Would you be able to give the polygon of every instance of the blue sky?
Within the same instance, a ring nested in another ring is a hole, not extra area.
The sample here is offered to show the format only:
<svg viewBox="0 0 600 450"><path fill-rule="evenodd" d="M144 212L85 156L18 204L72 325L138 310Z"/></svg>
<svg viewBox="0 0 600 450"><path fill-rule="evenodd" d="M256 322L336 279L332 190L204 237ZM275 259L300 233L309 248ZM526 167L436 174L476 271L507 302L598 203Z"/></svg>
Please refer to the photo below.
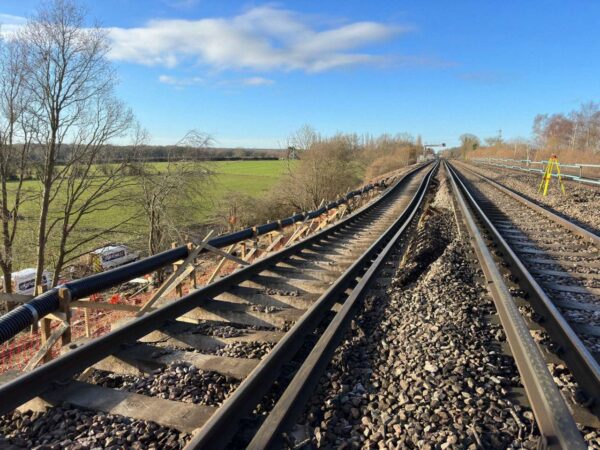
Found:
<svg viewBox="0 0 600 450"><path fill-rule="evenodd" d="M212 134L218 146L283 147L287 136L306 122L327 135L338 131L376 134L404 132L421 135L427 144L442 141L455 145L461 133L470 132L483 137L495 136L501 128L504 138L529 137L534 116L538 113L566 112L589 100L600 101L600 1L377 1L351 0L332 2L297 1L272 3L195 0L105 0L85 2L91 15L109 29L114 48L111 54L120 76L119 95L129 103L156 143L173 143L193 128ZM0 20L9 28L34 12L37 0L0 0Z"/></svg>

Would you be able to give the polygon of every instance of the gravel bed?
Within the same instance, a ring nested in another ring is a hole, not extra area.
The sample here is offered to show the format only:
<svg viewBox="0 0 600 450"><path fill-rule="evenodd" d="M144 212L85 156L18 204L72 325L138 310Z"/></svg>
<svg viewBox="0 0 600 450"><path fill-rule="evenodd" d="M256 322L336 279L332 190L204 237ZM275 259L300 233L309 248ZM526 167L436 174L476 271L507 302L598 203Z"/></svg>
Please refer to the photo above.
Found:
<svg viewBox="0 0 600 450"><path fill-rule="evenodd" d="M565 181L566 195L559 193L556 188L556 180L552 180L552 189L546 197L538 193L538 187L541 180L541 174L531 174L521 173L510 170L482 165L472 165L468 166L481 174L507 187L527 196L538 203L549 207L569 218L576 220L581 225L596 233L600 233L600 188L573 182Z"/></svg>
<svg viewBox="0 0 600 450"><path fill-rule="evenodd" d="M239 385L239 381L225 375L210 371L203 371L190 364L182 362L176 362L157 370L149 376L139 377L120 375L108 372L96 371L91 378L91 382L103 386L155 397L210 406L220 406L230 393Z"/></svg>
<svg viewBox="0 0 600 450"><path fill-rule="evenodd" d="M209 352L218 356L222 356L239 358L262 359L270 352L275 345L274 343L262 342L235 342Z"/></svg>
<svg viewBox="0 0 600 450"><path fill-rule="evenodd" d="M294 290L287 290L276 288L266 288L262 291L267 295L277 295L291 297L299 297L300 295L300 291L296 289ZM330 265L332 265L331 262Z"/></svg>
<svg viewBox="0 0 600 450"><path fill-rule="evenodd" d="M314 331L306 337L301 347L291 360L282 366L277 378L257 405L251 414L241 420L238 430L227 447L227 450L234 450L246 448L265 418L273 408L308 355L331 320L336 314L332 311L328 311L321 322Z"/></svg>
<svg viewBox="0 0 600 450"><path fill-rule="evenodd" d="M531 268L541 270L546 270L565 271L573 276L577 276L589 274L597 275L600 279L600 268L593 267L580 265L576 262L572 262L572 265L561 265L558 261L554 264L544 264L537 262L527 264L528 268ZM583 259L579 262L585 263L586 259Z"/></svg>
<svg viewBox="0 0 600 450"><path fill-rule="evenodd" d="M53 407L44 412L27 411L22 414L16 411L8 415L0 416L0 448L8 450L27 449L49 450L118 449L162 449L175 450L183 448L190 436L179 431L161 426L153 422L130 419L122 416L71 408L65 405L65 407Z"/></svg>
<svg viewBox="0 0 600 450"><path fill-rule="evenodd" d="M492 302L474 278L482 274L471 266L467 243L454 239L450 244L439 236L454 236L453 212L440 208L448 203L444 179L434 204L441 210L419 226L418 243L410 248L413 260L405 261L386 296L368 296L346 339L338 349L303 417L289 437L289 446L298 448L308 444L321 448L534 448L539 440L532 412L511 400L511 387L521 385L513 358L502 353L500 343L506 339L501 327L488 322L485 317L494 311Z"/></svg>
<svg viewBox="0 0 600 450"><path fill-rule="evenodd" d="M273 330L274 327L251 325L245 325L233 323L223 323L208 321L201 321L200 323L192 328L192 334L202 334L207 336L211 336L223 338L232 338L242 336L254 331L265 330Z"/></svg>
<svg viewBox="0 0 600 450"><path fill-rule="evenodd" d="M600 354L600 338L595 336L579 334L579 336L588 349L592 352Z"/></svg>
<svg viewBox="0 0 600 450"><path fill-rule="evenodd" d="M570 286L590 288L600 288L600 280L595 280L582 277L578 278L576 273L569 273L565 276L545 274L541 273L535 273L535 278L543 283L548 285L557 284L564 286Z"/></svg>
<svg viewBox="0 0 600 450"><path fill-rule="evenodd" d="M272 313L280 311L284 310L283 309L283 308L275 306L263 305L258 304L254 304L249 308L253 311L265 313Z"/></svg>
<svg viewBox="0 0 600 450"><path fill-rule="evenodd" d="M596 311L592 311L573 309L568 309L560 308L561 314L566 317L569 321L596 326L600 326L600 310Z"/></svg>

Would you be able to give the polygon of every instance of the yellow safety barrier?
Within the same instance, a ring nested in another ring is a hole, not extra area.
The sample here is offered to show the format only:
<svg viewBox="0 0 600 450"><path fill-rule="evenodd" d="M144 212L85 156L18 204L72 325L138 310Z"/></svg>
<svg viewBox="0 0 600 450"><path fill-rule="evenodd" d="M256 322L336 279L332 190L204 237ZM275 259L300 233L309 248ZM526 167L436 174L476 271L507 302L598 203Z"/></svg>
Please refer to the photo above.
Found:
<svg viewBox="0 0 600 450"><path fill-rule="evenodd" d="M562 193L565 194L565 190L561 175L559 162L557 155L552 155L549 159L548 163L543 176L542 181L539 187L538 192L542 192L543 187L543 196L546 196L547 194L549 184L552 177L553 169L556 168L557 177L559 181Z"/></svg>

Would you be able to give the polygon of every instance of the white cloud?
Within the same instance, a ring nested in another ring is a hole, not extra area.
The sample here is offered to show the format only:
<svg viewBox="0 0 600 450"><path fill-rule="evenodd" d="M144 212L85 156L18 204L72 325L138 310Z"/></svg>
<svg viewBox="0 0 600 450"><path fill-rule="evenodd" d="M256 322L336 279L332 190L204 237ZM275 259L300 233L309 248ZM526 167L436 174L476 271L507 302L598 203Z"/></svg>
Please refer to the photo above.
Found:
<svg viewBox="0 0 600 450"><path fill-rule="evenodd" d="M162 74L158 78L158 82L168 85L173 86L178 89L182 89L189 86L206 85L212 85L225 88L248 86L248 87L263 86L268 86L274 84L274 80L258 76L239 79L228 79L216 81L199 77L180 77Z"/></svg>
<svg viewBox="0 0 600 450"><path fill-rule="evenodd" d="M319 72L342 66L380 62L382 58L373 54L356 51L369 45L388 40L396 35L410 29L373 22L357 22L326 29L318 29L310 24L307 18L293 12L271 6L263 6L253 8L239 15L229 18L211 18L196 20L152 20L143 27L133 28L110 28L110 34L113 46L111 57L115 60L172 68L187 60L219 69L280 70L303 70L309 72Z"/></svg>
<svg viewBox="0 0 600 450"><path fill-rule="evenodd" d="M24 17L7 14L0 13L0 24L12 24L21 25L25 23L26 23L27 19Z"/></svg>
<svg viewBox="0 0 600 450"><path fill-rule="evenodd" d="M251 77L242 80L242 84L249 86L263 86L270 85L274 84L274 80L261 77Z"/></svg>
<svg viewBox="0 0 600 450"><path fill-rule="evenodd" d="M0 33L3 35L9 35L15 32L15 31L26 23L27 19L23 17L6 14L0 14Z"/></svg>
<svg viewBox="0 0 600 450"><path fill-rule="evenodd" d="M204 84L204 79L200 77L195 77L183 78L175 77L167 75L159 75L159 82L165 84L172 85L178 87L182 87L196 85Z"/></svg>

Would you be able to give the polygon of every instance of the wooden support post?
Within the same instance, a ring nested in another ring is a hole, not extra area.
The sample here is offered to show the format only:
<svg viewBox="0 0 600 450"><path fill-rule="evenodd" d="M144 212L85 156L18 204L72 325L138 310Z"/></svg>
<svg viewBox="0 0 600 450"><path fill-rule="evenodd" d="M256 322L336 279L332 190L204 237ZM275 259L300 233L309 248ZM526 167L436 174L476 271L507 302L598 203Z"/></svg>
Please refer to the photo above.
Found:
<svg viewBox="0 0 600 450"><path fill-rule="evenodd" d="M190 285L191 285L193 289L197 289L196 271L196 270L194 267L191 271L189 278L190 278Z"/></svg>
<svg viewBox="0 0 600 450"><path fill-rule="evenodd" d="M152 296L139 310L135 316L140 316L147 312L158 299L168 294L175 286L180 287L182 282L195 268L194 263L197 257L204 248L208 246L207 242L215 230L211 230L205 237L201 243L194 249L190 251L189 255L183 263L174 267L174 271L160 287L154 292Z"/></svg>
<svg viewBox="0 0 600 450"><path fill-rule="evenodd" d="M89 311L86 307L84 310L84 317L85 331L85 335L88 339L89 338L91 337L91 333L89 319Z"/></svg>
<svg viewBox="0 0 600 450"><path fill-rule="evenodd" d="M41 318L40 321L40 335L42 347L40 348L45 348L50 340L51 332L51 319L47 318ZM44 352L42 359L43 362L47 362L51 360L51 354L48 352Z"/></svg>
<svg viewBox="0 0 600 450"><path fill-rule="evenodd" d="M65 288L60 288L58 292L59 300L59 304L60 310L64 313L65 317L64 324L65 322L66 327L65 331L61 334L61 345L63 346L67 345L71 343L72 336L71 323L71 309L70 305L71 301L71 293L69 289Z"/></svg>
<svg viewBox="0 0 600 450"><path fill-rule="evenodd" d="M178 297L182 297L183 296L183 292L182 288L181 283L178 283L175 287L176 293ZM178 270L178 266L175 262L173 265L173 273L176 273ZM177 244L176 243L172 243L171 248L173 248L173 249L177 247Z"/></svg>
<svg viewBox="0 0 600 450"><path fill-rule="evenodd" d="M51 350L55 343L59 340L69 327L64 321L60 325L53 333L49 334L48 339L43 343L41 347L38 351L29 361L24 369L25 372L33 370L39 363L41 361L47 362L49 356L51 360Z"/></svg>
<svg viewBox="0 0 600 450"><path fill-rule="evenodd" d="M208 244L206 244L206 248L210 251L219 255L223 257L239 264L243 266L246 266L250 264L246 261L232 254L227 251L227 252L215 247Z"/></svg>
<svg viewBox="0 0 600 450"><path fill-rule="evenodd" d="M258 252L259 248L259 239L258 237L256 228L254 226L253 231L254 235L252 239L252 247L250 251L246 255L244 259L246 261L250 261L251 258Z"/></svg>
<svg viewBox="0 0 600 450"><path fill-rule="evenodd" d="M50 338L51 334L51 319L44 317L39 320L40 330L40 336L41 340L42 348L46 345ZM37 285L35 291L35 296L40 295L46 291L45 285ZM43 362L47 362L51 360L51 355L46 351L42 356ZM37 326L37 324L34 324L34 330Z"/></svg>
<svg viewBox="0 0 600 450"><path fill-rule="evenodd" d="M218 262L217 266L207 281L207 285L208 284L212 283L221 270L224 264L228 259L226 256L223 256L219 263ZM234 249L236 246L236 244L232 244L226 251L226 253L231 254Z"/></svg>
<svg viewBox="0 0 600 450"><path fill-rule="evenodd" d="M195 257L189 262L192 266L192 268L189 275L189 282L192 288L196 289L197 285L196 280L196 272L195 268L197 262ZM194 247L192 243L188 243L187 245L189 250L189 255L193 254L194 251ZM204 242L208 239L205 237ZM211 233L209 235L213 233L211 231Z"/></svg>
<svg viewBox="0 0 600 450"><path fill-rule="evenodd" d="M265 249L264 256L269 255L267 254L274 250L277 245L281 242L284 237L284 233L280 233L278 237L270 243L270 245Z"/></svg>
<svg viewBox="0 0 600 450"><path fill-rule="evenodd" d="M346 205L341 205L343 206L339 209L338 210L338 215L339 213L338 219L342 219L344 216L348 211L348 205L344 204ZM341 208L341 213L340 211Z"/></svg>
<svg viewBox="0 0 600 450"><path fill-rule="evenodd" d="M305 225L308 219L309 218L305 218L301 223L296 223L294 226L294 231L290 237L285 244L285 247L288 247L295 242L305 229Z"/></svg>

